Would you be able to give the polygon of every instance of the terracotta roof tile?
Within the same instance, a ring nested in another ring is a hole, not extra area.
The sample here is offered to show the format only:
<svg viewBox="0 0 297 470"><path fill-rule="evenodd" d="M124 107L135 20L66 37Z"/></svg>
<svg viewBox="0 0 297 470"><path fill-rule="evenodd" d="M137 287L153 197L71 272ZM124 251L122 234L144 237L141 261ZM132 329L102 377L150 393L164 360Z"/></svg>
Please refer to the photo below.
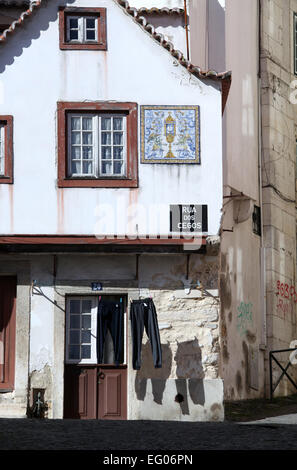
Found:
<svg viewBox="0 0 297 470"><path fill-rule="evenodd" d="M210 79L218 81L222 81L222 112L224 110L228 95L231 84L231 71L219 72L212 70L203 71L200 67L193 64L185 58L182 52L175 49L173 44L167 40L163 34L156 32L154 26L148 22L144 17L140 15L140 10L130 6L128 0L115 0L127 13L133 17L135 21L141 25L143 29L147 32L166 49L170 52L173 57L192 74L201 79Z"/></svg>
<svg viewBox="0 0 297 470"><path fill-rule="evenodd" d="M1 36L0 34L0 44L6 41L8 36L14 32L17 26L23 25L22 24L26 18L30 16L35 9L41 5L42 0L35 0L30 3L30 5L27 10L26 10L21 14L19 18L12 23L9 28L4 31L3 32ZM20 2L17 3L20 4ZM10 4L11 6L11 1Z"/></svg>

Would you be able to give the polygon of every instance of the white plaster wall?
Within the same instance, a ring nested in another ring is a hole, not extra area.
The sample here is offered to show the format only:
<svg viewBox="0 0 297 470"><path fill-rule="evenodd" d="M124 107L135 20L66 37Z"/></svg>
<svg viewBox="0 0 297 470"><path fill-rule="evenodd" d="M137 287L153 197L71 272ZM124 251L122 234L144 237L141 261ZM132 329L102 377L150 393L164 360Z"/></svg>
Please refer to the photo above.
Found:
<svg viewBox="0 0 297 470"><path fill-rule="evenodd" d="M128 316L128 419L218 420L222 420L224 415L223 398L223 384L218 375L218 365L219 303L217 287L217 273L214 268L218 262L217 257L191 254L189 264L189 277L192 282L192 288L189 294L184 290L183 283L186 271L186 255L141 255L139 261L139 280L136 279L130 263L123 265L123 255L77 255L69 258L66 265L64 255L56 255L57 277L53 279L53 256L45 255L30 256L31 268L31 281L37 281L30 298L31 305L30 354L28 375L31 388L45 388L45 400L49 406L48 418L63 418L63 382L65 350L65 294L94 295L91 289L91 281L103 281L103 289L101 294L127 294L127 299L152 296L157 310L163 358L162 369L154 369L152 362L152 354L146 333L144 333L142 351L142 368L138 371L132 370L132 353L130 321ZM185 401L181 405L174 401L177 393L182 393ZM204 293L196 288L198 280L205 288ZM82 280L78 280L82 267L84 275ZM111 264L119 275L116 279ZM135 255L130 255L132 262L136 259ZM0 402L0 417L2 411Z"/></svg>
<svg viewBox="0 0 297 470"><path fill-rule="evenodd" d="M222 196L221 128L221 97L218 83L197 80L175 61L173 57L147 34L113 1L82 0L67 2L71 6L107 7L108 51L59 51L57 7L65 2L52 0L47 7L42 7L13 34L2 48L0 62L2 98L1 113L14 115L14 185L0 185L0 234L94 234L98 230L96 208L105 204L115 208L120 201L125 210L131 204L138 203L142 217L150 204L158 206L162 202L165 216L161 216L160 233L169 234L169 204L186 203L208 204L209 214L209 234L218 233ZM201 105L201 165L159 165L139 164L139 189L57 189L56 112L58 100L70 101L97 100L133 101L139 104L190 105L197 104ZM135 233L137 223L139 232L146 229L147 217L143 222L137 216L126 229L127 233ZM127 215L121 208L117 220L126 225ZM104 233L113 233L111 220L107 226L98 228Z"/></svg>
<svg viewBox="0 0 297 470"><path fill-rule="evenodd" d="M47 256L35 257L31 265L32 267L31 271L32 281L36 281L36 287L33 287L33 293L31 301L31 324L30 347L31 356L30 359L30 368L29 372L40 371L47 365L51 368L53 364L54 318L54 294L52 286L52 279L53 281L52 270L53 260Z"/></svg>
<svg viewBox="0 0 297 470"><path fill-rule="evenodd" d="M184 0L129 0L129 5L133 7L139 8L143 7L150 8L154 7L161 8L167 7L168 8L184 8Z"/></svg>

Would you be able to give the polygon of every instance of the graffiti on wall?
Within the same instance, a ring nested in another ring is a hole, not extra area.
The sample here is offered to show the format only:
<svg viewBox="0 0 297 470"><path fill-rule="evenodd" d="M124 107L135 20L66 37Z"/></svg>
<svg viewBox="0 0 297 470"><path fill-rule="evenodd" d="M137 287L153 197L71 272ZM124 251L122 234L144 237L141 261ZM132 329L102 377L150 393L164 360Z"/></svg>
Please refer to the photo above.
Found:
<svg viewBox="0 0 297 470"><path fill-rule="evenodd" d="M241 302L237 309L238 314L237 315L237 329L241 337L242 336L243 336L253 324L253 320L252 309L253 304L249 302L250 303Z"/></svg>
<svg viewBox="0 0 297 470"><path fill-rule="evenodd" d="M293 307L292 302L297 303L297 295L296 290L294 285L290 285L286 283L282 283L279 279L277 282L277 290L276 295L279 296L278 299L277 308L277 312L279 315L283 315L287 314L292 313L293 309Z"/></svg>
<svg viewBox="0 0 297 470"><path fill-rule="evenodd" d="M278 295L286 299L294 300L295 303L297 303L297 294L295 288L296 287L292 285L290 286L286 283L281 283L279 279L277 282L277 291L276 295Z"/></svg>

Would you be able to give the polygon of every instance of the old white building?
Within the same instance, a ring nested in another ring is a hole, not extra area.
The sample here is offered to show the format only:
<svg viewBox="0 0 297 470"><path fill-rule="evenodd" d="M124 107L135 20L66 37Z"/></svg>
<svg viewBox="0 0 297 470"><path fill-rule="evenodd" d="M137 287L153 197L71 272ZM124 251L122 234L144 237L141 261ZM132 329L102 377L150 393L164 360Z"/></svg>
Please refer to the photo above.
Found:
<svg viewBox="0 0 297 470"><path fill-rule="evenodd" d="M186 60L186 45L181 53L166 37L123 0L41 0L33 2L0 37L0 235L0 285L1 297L0 360L0 416L24 416L32 411L38 395L47 406L47 416L51 418L71 417L121 419L223 420L223 383L219 373L219 319L220 305L218 289L219 233L223 200L222 147L222 115L230 85L230 73L205 72ZM146 332L143 337L141 368L133 369L135 341L130 315L135 300L155 304L162 351L162 364L156 362ZM120 351L117 362L109 333L101 344L98 307L108 300L123 311L116 343ZM177 10L162 14L180 22L182 5L174 6ZM104 345L103 358L99 350Z"/></svg>

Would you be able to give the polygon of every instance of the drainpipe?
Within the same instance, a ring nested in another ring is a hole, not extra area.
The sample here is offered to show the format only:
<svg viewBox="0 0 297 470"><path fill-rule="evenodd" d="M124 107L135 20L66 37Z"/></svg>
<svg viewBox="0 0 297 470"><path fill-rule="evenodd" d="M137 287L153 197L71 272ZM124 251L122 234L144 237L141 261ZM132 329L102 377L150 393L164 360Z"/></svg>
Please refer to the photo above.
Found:
<svg viewBox="0 0 297 470"><path fill-rule="evenodd" d="M259 201L261 213L261 231L260 254L261 280L261 298L262 320L261 342L260 346L260 350L265 351L267 346L267 339L266 299L266 262L264 241L263 222L263 209L262 186L262 120L261 113L262 109L261 102L261 91L262 87L261 72L261 0L258 0L258 24L259 28L258 35L258 52L259 56L258 71L258 161L259 183Z"/></svg>

